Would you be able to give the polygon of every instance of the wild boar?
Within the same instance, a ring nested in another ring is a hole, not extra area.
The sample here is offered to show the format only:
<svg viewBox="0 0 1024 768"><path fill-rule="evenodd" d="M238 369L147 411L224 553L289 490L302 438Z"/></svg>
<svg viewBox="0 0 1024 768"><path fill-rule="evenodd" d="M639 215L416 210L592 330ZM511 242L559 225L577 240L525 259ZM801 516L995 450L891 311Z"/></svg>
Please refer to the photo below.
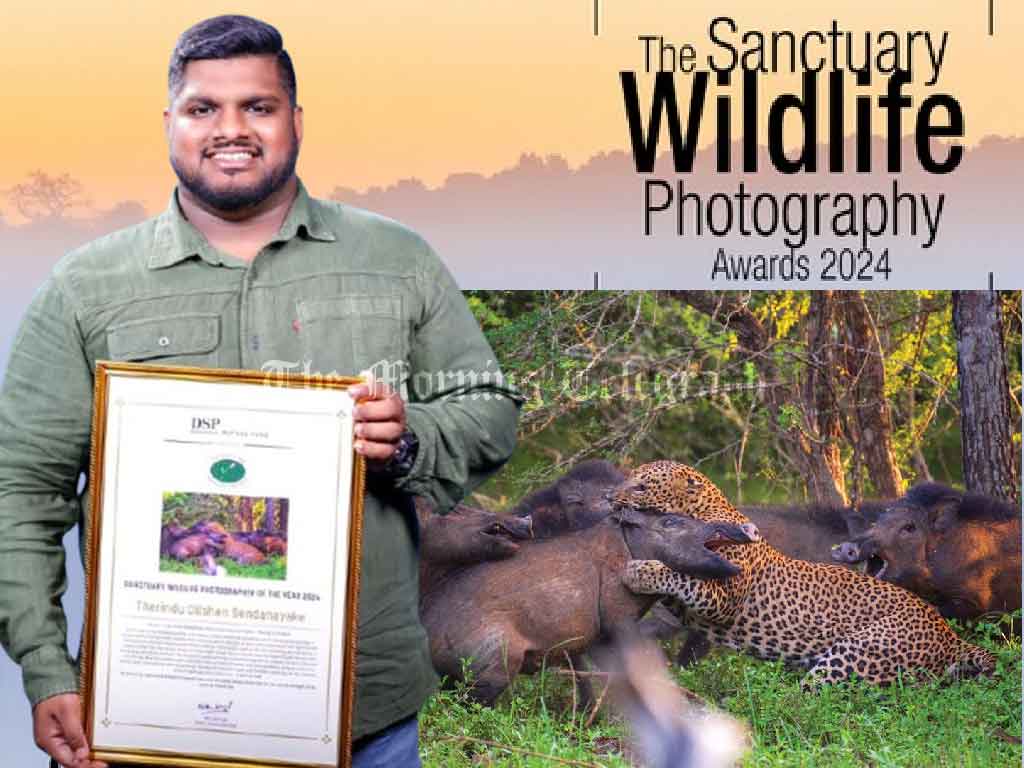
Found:
<svg viewBox="0 0 1024 768"><path fill-rule="evenodd" d="M235 539L254 546L266 555L287 555L287 542L284 537L259 531L250 532L232 531L230 535Z"/></svg>
<svg viewBox="0 0 1024 768"><path fill-rule="evenodd" d="M513 556L519 549L518 542L532 538L532 521L530 517L519 517L460 505L447 515L432 515L421 524L420 556L423 561L448 565L466 565L488 560L502 559Z"/></svg>
<svg viewBox="0 0 1024 768"><path fill-rule="evenodd" d="M175 522L171 522L162 526L161 530L160 551L161 557L171 557L171 547L174 542L186 535L189 532L179 524Z"/></svg>
<svg viewBox="0 0 1024 768"><path fill-rule="evenodd" d="M902 498L892 503L864 533L843 543L833 554L838 562L866 564L866 573L914 592L934 604L945 618L972 619L986 613L1013 611L1021 606L1021 510L1016 506L977 494L963 493L938 483L925 483L914 487Z"/></svg>
<svg viewBox="0 0 1024 768"><path fill-rule="evenodd" d="M243 541L240 541L230 536L225 536L223 544L222 552L224 556L234 560L241 565L247 565L260 564L266 561L266 555L254 546Z"/></svg>
<svg viewBox="0 0 1024 768"><path fill-rule="evenodd" d="M215 521L198 521L189 530L195 535L205 535L212 541L218 542L218 552L224 556L234 560L242 565L260 564L266 561L266 555L255 546L237 538L226 530L221 524Z"/></svg>
<svg viewBox="0 0 1024 768"><path fill-rule="evenodd" d="M208 551L220 552L224 544L224 539L211 536L204 533L186 533L186 534L170 542L168 548L168 556L181 561L197 558Z"/></svg>
<svg viewBox="0 0 1024 768"><path fill-rule="evenodd" d="M429 636L433 663L438 672L453 679L462 679L462 659L471 659L474 698L490 705L518 673L535 671L547 656L554 663L565 654L578 655L618 627L635 622L657 598L632 594L620 580L625 562L643 552L673 567L703 578L726 578L737 573L736 568L713 550L729 542L750 542L758 539L754 525L707 524L680 515L657 515L623 509L595 526L548 539L521 543L515 557L463 567L421 596L421 618Z"/></svg>
<svg viewBox="0 0 1024 768"><path fill-rule="evenodd" d="M626 477L620 470L608 461L595 459L581 462L553 483L526 496L510 512L515 515L532 517L534 536L538 538L549 538L565 532L587 528L606 518L612 510L606 495Z"/></svg>
<svg viewBox="0 0 1024 768"><path fill-rule="evenodd" d="M764 540L789 557L813 562L832 563L832 550L841 542L864 531L886 507L887 501L865 501L856 505L844 507L821 505L756 505L739 507L740 512L752 520L757 526Z"/></svg>
<svg viewBox="0 0 1024 768"><path fill-rule="evenodd" d="M228 532L223 525L215 521L203 520L197 522L190 527L189 532L194 533L204 533L217 536L228 536Z"/></svg>
<svg viewBox="0 0 1024 768"><path fill-rule="evenodd" d="M512 557L519 549L519 543L532 537L531 518L495 513L458 504L455 510L447 515L421 515L420 574L420 594L426 595L441 581L458 569L487 561Z"/></svg>

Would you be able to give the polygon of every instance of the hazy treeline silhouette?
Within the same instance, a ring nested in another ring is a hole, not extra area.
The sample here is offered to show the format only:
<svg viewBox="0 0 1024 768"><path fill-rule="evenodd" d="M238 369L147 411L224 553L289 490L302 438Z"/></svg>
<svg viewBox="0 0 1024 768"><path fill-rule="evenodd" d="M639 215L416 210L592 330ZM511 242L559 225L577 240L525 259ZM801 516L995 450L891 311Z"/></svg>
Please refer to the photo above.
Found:
<svg viewBox="0 0 1024 768"><path fill-rule="evenodd" d="M652 237L644 237L643 182L626 151L601 152L574 169L560 156L522 155L514 166L494 174L452 173L440 187L430 188L415 178L361 192L344 186L313 191L399 220L423 234L450 266L463 288L590 288L594 271L601 272L602 287L659 287L708 276L718 247L741 249L747 253L780 251L783 237L757 238L676 237L671 213L662 214ZM924 251L918 238L879 243L893 247L895 282L857 287L924 287L926 275L931 287L985 287L988 271L1010 273L1018 258L1021 236L1016 172L1024 160L1024 139L990 137L968 150L958 170L944 177L921 172L909 136L902 143L903 173L854 173L852 141L847 140L847 172L783 175L767 169L753 175L715 173L715 147L698 152L693 173L685 177L688 191L733 193L741 179L754 192L826 191L885 192L897 177L902 190L931 195L946 193L941 230L935 246ZM66 176L37 172L0 198L0 252L5 271L0 293L0 356L5 366L11 338L33 292L63 253L98 236L142 220L148 214L140 203L128 200L103 211L88 206L88 186ZM675 182L668 152L660 155L654 176ZM871 148L877 167L884 167L885 143L877 138ZM976 286L965 286L964 273L978 271ZM739 168L740 145L733 146L734 168ZM758 168L771 168L764 148ZM822 168L827 150L818 147ZM24 224L11 223L19 214Z"/></svg>

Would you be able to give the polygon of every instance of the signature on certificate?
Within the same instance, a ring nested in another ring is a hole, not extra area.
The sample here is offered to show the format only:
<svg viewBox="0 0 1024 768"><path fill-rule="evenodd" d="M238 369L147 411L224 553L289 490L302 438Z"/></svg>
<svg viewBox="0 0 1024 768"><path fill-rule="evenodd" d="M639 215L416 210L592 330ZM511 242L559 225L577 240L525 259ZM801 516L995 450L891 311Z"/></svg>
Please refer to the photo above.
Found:
<svg viewBox="0 0 1024 768"><path fill-rule="evenodd" d="M233 700L226 703L199 703L197 707L200 717L210 717L216 715L223 715L229 713L233 705Z"/></svg>

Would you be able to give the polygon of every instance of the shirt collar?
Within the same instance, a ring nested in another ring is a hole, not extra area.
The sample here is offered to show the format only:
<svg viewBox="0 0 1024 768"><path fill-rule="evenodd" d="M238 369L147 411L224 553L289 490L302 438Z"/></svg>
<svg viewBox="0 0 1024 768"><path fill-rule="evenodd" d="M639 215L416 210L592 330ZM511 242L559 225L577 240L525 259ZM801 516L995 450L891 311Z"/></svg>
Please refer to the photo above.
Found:
<svg viewBox="0 0 1024 768"><path fill-rule="evenodd" d="M211 265L219 265L223 263L219 253L197 229L185 218L178 201L178 191L175 187L166 210L157 218L152 251L147 265L151 270L169 267L196 255ZM314 240L330 242L336 240L336 235L328 226L319 205L308 193L302 182L298 180L297 195L287 216L272 241L286 242L298 236Z"/></svg>

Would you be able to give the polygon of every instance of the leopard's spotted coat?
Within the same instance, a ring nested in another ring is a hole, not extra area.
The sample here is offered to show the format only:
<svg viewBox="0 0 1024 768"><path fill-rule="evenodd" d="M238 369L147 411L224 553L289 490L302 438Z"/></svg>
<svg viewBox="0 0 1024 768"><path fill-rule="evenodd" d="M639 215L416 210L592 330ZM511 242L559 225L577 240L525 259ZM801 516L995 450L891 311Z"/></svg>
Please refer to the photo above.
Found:
<svg viewBox="0 0 1024 768"><path fill-rule="evenodd" d="M834 682L855 676L876 683L890 683L903 671L923 670L935 674L967 675L993 672L996 660L990 652L961 640L933 607L907 590L842 567L790 559L762 540L754 544L726 545L718 551L743 569L739 575L724 581L705 581L679 574L657 561L629 561L623 580L633 592L673 596L685 606L687 626L703 633L711 641L767 659L780 659L808 670L807 683ZM692 516L705 521L749 522L707 477L688 466L670 461L659 461L639 466L613 494L617 505Z"/></svg>

